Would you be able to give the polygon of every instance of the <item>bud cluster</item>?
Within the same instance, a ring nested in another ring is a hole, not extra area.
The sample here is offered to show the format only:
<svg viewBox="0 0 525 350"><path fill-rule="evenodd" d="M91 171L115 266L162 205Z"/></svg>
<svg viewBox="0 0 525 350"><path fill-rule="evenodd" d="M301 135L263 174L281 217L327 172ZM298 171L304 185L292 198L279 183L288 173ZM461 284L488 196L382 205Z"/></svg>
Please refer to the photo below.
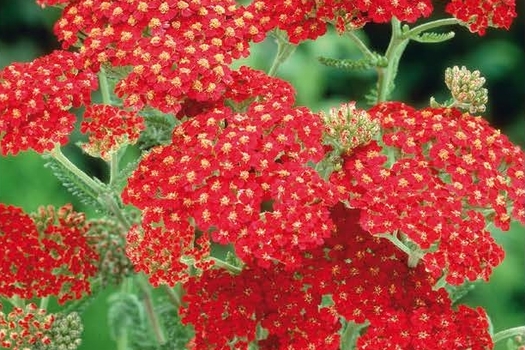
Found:
<svg viewBox="0 0 525 350"><path fill-rule="evenodd" d="M339 108L331 108L328 114L321 112L320 114L324 122L325 126L324 142L332 147L337 154L342 155L350 155L353 149L368 143L377 135L380 129L378 122L372 119L366 110L357 109L355 102L342 104Z"/></svg>
<svg viewBox="0 0 525 350"><path fill-rule="evenodd" d="M50 343L41 345L36 347L35 350L76 350L81 344L81 337L83 330L82 321L78 313L74 312L67 314L55 314L55 320L51 328L46 334L51 341Z"/></svg>
<svg viewBox="0 0 525 350"><path fill-rule="evenodd" d="M486 88L482 88L485 82L485 78L481 77L478 70L472 72L463 66L460 69L457 65L452 68L447 68L445 72L445 82L455 101L456 106L463 109L467 109L472 114L485 111L488 100L488 92Z"/></svg>
<svg viewBox="0 0 525 350"><path fill-rule="evenodd" d="M126 243L126 231L120 225L110 220L104 219L90 220L90 229L88 233L88 239L95 248L99 255L98 270L98 278L100 278L103 286L110 284L118 285L127 276L133 272L133 266L127 256L124 248Z"/></svg>

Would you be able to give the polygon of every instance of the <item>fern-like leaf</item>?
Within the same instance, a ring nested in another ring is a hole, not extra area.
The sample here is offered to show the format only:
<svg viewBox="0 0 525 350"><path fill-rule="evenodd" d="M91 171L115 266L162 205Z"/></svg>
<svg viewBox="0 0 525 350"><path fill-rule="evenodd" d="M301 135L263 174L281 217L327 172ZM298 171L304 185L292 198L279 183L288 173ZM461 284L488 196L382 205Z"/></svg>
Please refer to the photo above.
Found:
<svg viewBox="0 0 525 350"><path fill-rule="evenodd" d="M446 289L453 304L455 304L466 295L475 288L475 284L471 282L467 282L463 284L458 286L454 286L446 285L445 288Z"/></svg>
<svg viewBox="0 0 525 350"><path fill-rule="evenodd" d="M183 350L187 349L187 344L194 334L192 327L184 325L181 322L177 310L168 302L163 302L159 300L158 306L155 308L155 312L158 316L166 338L166 343L162 345L152 344L151 343L152 336L150 331L144 330L140 331L138 330L133 332L131 340L134 350Z"/></svg>
<svg viewBox="0 0 525 350"><path fill-rule="evenodd" d="M138 159L130 162L123 168L122 168L114 179L112 186L118 193L122 190L126 183L128 179L137 167L140 162L141 158Z"/></svg>
<svg viewBox="0 0 525 350"><path fill-rule="evenodd" d="M365 100L368 105L371 106L375 105L377 103L378 97L379 96L377 88L373 87L365 96Z"/></svg>
<svg viewBox="0 0 525 350"><path fill-rule="evenodd" d="M371 57L368 57L356 60L348 59L339 59L323 57L319 57L318 60L324 65L336 68L350 70L364 70L379 67L386 67L388 63L387 58L379 54L373 53Z"/></svg>
<svg viewBox="0 0 525 350"><path fill-rule="evenodd" d="M99 202L99 193L84 183L83 181L73 174L63 165L58 161L53 158L48 158L48 160L44 167L49 168L56 177L69 192L78 197L81 203L94 208L102 212L106 211L105 207ZM105 185L94 177L93 181L98 181L102 187Z"/></svg>
<svg viewBox="0 0 525 350"><path fill-rule="evenodd" d="M127 293L115 293L110 296L108 300L110 304L107 317L108 317L109 330L111 338L116 341L122 336L127 336L132 331L141 331L146 329L145 311L143 305L135 294Z"/></svg>
<svg viewBox="0 0 525 350"><path fill-rule="evenodd" d="M146 129L142 133L138 143L139 147L143 150L147 150L158 145L167 144L171 141L171 136L173 129L177 124L172 117L159 113L151 112L144 115Z"/></svg>
<svg viewBox="0 0 525 350"><path fill-rule="evenodd" d="M443 33L428 32L409 37L413 40L422 43L439 43L452 39L455 35L454 31L449 31L451 32Z"/></svg>

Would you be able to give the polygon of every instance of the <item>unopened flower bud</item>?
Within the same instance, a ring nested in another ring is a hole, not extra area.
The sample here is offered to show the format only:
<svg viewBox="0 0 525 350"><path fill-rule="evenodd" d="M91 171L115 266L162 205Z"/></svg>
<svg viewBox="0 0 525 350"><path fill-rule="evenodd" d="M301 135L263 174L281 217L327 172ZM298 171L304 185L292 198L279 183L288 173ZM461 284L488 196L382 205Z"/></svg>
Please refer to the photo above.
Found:
<svg viewBox="0 0 525 350"><path fill-rule="evenodd" d="M379 123L372 119L366 110L356 108L355 102L351 102L342 105L338 108L332 108L328 114L321 112L321 116L325 125L325 142L333 148L339 155L352 153L352 150L360 146L365 145L373 139L380 130Z"/></svg>
<svg viewBox="0 0 525 350"><path fill-rule="evenodd" d="M50 343L41 345L36 349L41 350L49 350L53 349L66 350L75 350L81 345L81 337L83 330L82 320L76 311L68 314L56 314L52 328L46 332L46 336L50 339Z"/></svg>
<svg viewBox="0 0 525 350"><path fill-rule="evenodd" d="M482 88L485 82L485 78L481 77L480 72L476 70L472 72L467 69L463 66L460 68L456 66L452 68L447 68L445 72L445 82L450 91L455 101L455 105L460 108L467 109L472 114L485 111L488 100L488 92L486 88Z"/></svg>

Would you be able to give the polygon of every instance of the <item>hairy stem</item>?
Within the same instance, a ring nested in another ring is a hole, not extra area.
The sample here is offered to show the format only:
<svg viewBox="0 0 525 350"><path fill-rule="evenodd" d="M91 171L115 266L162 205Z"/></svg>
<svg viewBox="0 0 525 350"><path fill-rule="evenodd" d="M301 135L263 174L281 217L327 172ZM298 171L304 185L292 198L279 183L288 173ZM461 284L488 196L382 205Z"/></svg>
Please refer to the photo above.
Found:
<svg viewBox="0 0 525 350"><path fill-rule="evenodd" d="M400 21L395 18L393 18L391 22L392 32L390 41L387 49L385 55L388 61L387 67L382 68L378 68L378 81L377 85L378 95L377 103L387 101L388 96L394 85L394 81L397 74L399 63L402 55L409 41L409 39L403 37L401 29Z"/></svg>
<svg viewBox="0 0 525 350"><path fill-rule="evenodd" d="M242 272L242 268L237 267L226 262L215 257L209 257L210 260L214 261L215 265L222 268L226 269L226 270L235 274L238 274Z"/></svg>
<svg viewBox="0 0 525 350"><path fill-rule="evenodd" d="M163 284L162 288L165 292L167 295L170 302L174 307L177 311L182 304L182 292L183 290L180 284L178 284L173 288Z"/></svg>
<svg viewBox="0 0 525 350"><path fill-rule="evenodd" d="M137 283L141 291L147 316L154 333L156 340L158 345L164 345L167 341L156 312L155 312L152 294L151 293L151 287L144 274L139 274L137 277Z"/></svg>
<svg viewBox="0 0 525 350"><path fill-rule="evenodd" d="M117 350L128 350L129 346L129 333L127 329L123 329L121 333L119 333L119 335L116 340L117 344ZM131 292L132 286L132 279L130 278L126 278L128 279L125 279L121 286L121 290L123 293L127 293Z"/></svg>
<svg viewBox="0 0 525 350"><path fill-rule="evenodd" d="M288 42L284 34L279 31L275 31L274 36L276 40L277 46L277 52L273 62L267 74L270 76L275 76L279 67L282 63L288 59L295 50L296 46Z"/></svg>
<svg viewBox="0 0 525 350"><path fill-rule="evenodd" d="M120 207L113 194L103 187L103 185L97 182L89 176L74 164L63 154L58 144L50 153L52 157L63 165L67 169L98 195L98 199L115 217L122 225L125 229L129 229L131 225L124 216Z"/></svg>
<svg viewBox="0 0 525 350"><path fill-rule="evenodd" d="M111 105L111 97L110 92L109 85L106 72L102 67L98 75L99 81L100 90L102 98L102 103L106 105ZM113 185L118 174L119 170L119 161L118 152L112 152L110 156L109 167L110 173L109 186Z"/></svg>
<svg viewBox="0 0 525 350"><path fill-rule="evenodd" d="M367 57L373 57L373 53L371 51L361 39L356 34L354 30L346 32L347 36L353 41L361 52Z"/></svg>
<svg viewBox="0 0 525 350"><path fill-rule="evenodd" d="M518 326L520 327L516 327L504 330L497 333L493 336L493 342L496 343L502 340L513 337L521 335L521 336L525 336L525 326Z"/></svg>
<svg viewBox="0 0 525 350"><path fill-rule="evenodd" d="M408 247L402 242L394 235L389 233L384 233L386 234L379 234L374 236L381 238L385 238L391 242L398 248L409 256L411 256L412 252L409 247Z"/></svg>
<svg viewBox="0 0 525 350"><path fill-rule="evenodd" d="M74 164L63 154L59 145L57 145L50 153L51 156L60 163L74 175L90 188L98 195L102 194L104 191L101 185L94 180L90 177L83 171Z"/></svg>

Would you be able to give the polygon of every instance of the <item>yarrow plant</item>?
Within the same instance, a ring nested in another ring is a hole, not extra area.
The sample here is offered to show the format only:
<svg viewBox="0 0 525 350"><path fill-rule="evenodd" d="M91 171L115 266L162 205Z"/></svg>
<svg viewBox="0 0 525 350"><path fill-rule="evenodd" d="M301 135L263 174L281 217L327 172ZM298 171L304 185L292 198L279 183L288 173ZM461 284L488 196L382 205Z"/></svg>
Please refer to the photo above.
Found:
<svg viewBox="0 0 525 350"><path fill-rule="evenodd" d="M513 220L525 224L525 153L480 116L489 100L481 72L455 67L447 69L444 78L452 99L441 103L432 98L428 106L416 107L391 99L400 59L409 42L435 43L451 39L455 33L434 33L435 28L458 25L481 37L490 28L508 29L516 16L514 0L450 0L439 14L431 0L379 1L261 0L239 3L232 0L36 0L41 7L54 6L63 10L53 29L63 48L27 63L12 63L0 71L0 154L7 155L32 150L41 154L63 185L99 214L90 218L67 204L59 208L44 205L34 214L11 205L0 204L1 279L0 346L9 349L76 349L81 345L83 325L80 316L97 293L109 287L115 291L109 299L108 330L118 349L489 349L505 338L513 350L521 347L525 326L494 333L487 312L458 303L476 280L488 281L494 268L503 261L504 251L491 235L490 225L507 232ZM330 26L357 46L363 58L355 60L320 57L322 64L344 69L374 69L378 82L369 95L369 108L353 100L321 113L296 105L294 86L274 75L298 44L324 36ZM110 179L105 183L85 173L62 153L61 147L69 143L77 121L85 140L77 145L86 153L107 162ZM277 55L268 73L233 63L250 55L250 46L271 37L277 42ZM384 54L369 48L357 33L370 23L391 25L391 41ZM135 161L122 161L131 145L141 153ZM51 313L50 299L64 306Z"/></svg>

